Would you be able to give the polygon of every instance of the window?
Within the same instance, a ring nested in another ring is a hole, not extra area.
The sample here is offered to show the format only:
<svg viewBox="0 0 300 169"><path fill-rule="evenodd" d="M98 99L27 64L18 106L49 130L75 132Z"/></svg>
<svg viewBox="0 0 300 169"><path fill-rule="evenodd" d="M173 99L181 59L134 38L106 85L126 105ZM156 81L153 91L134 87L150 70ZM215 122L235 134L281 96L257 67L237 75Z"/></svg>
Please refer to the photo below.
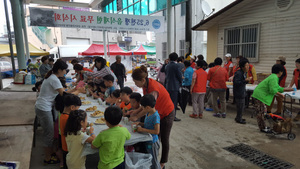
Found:
<svg viewBox="0 0 300 169"><path fill-rule="evenodd" d="M181 16L185 16L186 14L186 3L185 2L180 5L181 7Z"/></svg>
<svg viewBox="0 0 300 169"><path fill-rule="evenodd" d="M163 42L162 45L162 57L163 59L167 59L167 42Z"/></svg>
<svg viewBox="0 0 300 169"><path fill-rule="evenodd" d="M180 44L179 49L179 56L185 56L185 40L179 40L179 46Z"/></svg>
<svg viewBox="0 0 300 169"><path fill-rule="evenodd" d="M258 61L258 53L259 31L260 25L258 24L253 24L255 25L250 25L244 26L225 29L224 51L224 55L226 53L230 53L234 58L239 55L241 55L249 59L249 61L256 62Z"/></svg>
<svg viewBox="0 0 300 169"><path fill-rule="evenodd" d="M148 15L149 14L148 9L148 1L146 0L141 0L141 15Z"/></svg>

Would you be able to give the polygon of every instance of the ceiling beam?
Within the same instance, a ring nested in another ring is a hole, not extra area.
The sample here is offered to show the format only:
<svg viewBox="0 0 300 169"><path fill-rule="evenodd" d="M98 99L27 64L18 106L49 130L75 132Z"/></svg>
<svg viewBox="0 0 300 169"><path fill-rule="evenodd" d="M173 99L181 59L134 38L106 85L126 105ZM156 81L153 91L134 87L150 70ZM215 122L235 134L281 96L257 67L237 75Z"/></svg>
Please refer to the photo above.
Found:
<svg viewBox="0 0 300 169"><path fill-rule="evenodd" d="M61 7L64 6L73 7L77 7L90 8L90 5L88 3L84 3L70 2L59 1L47 0L25 0L27 1L25 2L30 1L30 3L38 4L48 6L57 6Z"/></svg>
<svg viewBox="0 0 300 169"><path fill-rule="evenodd" d="M92 9L98 9L98 5L104 1L102 0L91 0L91 2L89 4Z"/></svg>

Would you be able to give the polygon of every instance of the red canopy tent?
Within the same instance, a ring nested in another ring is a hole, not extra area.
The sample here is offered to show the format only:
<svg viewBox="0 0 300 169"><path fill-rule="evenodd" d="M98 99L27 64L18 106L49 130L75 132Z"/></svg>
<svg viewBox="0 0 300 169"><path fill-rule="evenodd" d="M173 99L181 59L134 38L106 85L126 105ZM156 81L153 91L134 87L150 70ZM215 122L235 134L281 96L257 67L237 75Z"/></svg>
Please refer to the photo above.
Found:
<svg viewBox="0 0 300 169"><path fill-rule="evenodd" d="M87 55L104 55L104 45L102 44L92 44L86 51L78 53L80 55L86 56ZM122 49L123 48L121 48L116 44L109 44L111 45L107 46L107 54L110 55L132 55L132 53Z"/></svg>
<svg viewBox="0 0 300 169"><path fill-rule="evenodd" d="M134 53L132 54L135 55L147 55L147 51L144 49L143 45L138 46L140 47L131 50L130 52Z"/></svg>

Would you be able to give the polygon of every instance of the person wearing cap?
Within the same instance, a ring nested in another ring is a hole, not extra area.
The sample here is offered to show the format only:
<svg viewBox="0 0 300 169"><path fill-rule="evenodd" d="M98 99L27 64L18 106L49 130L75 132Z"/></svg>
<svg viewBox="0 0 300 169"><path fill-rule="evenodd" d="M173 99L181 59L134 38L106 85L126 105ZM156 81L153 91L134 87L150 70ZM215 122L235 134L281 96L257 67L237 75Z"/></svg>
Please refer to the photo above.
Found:
<svg viewBox="0 0 300 169"><path fill-rule="evenodd" d="M226 62L224 63L224 67L227 71L229 77L231 77L233 74L232 69L233 71L233 68L232 57L230 53L227 53L225 56Z"/></svg>
<svg viewBox="0 0 300 169"><path fill-rule="evenodd" d="M226 62L225 60L224 67L227 71L228 75L228 77L229 77L233 76L233 72L232 74L233 70L232 72L233 68L232 57L230 53L227 53L225 56ZM229 100L230 92L228 88L226 91L226 101L227 101Z"/></svg>
<svg viewBox="0 0 300 169"><path fill-rule="evenodd" d="M279 86L284 88L285 87L285 83L287 76L287 72L285 67L284 65L286 64L285 60L287 59L283 56L279 56L276 61L276 64L278 64L282 65L284 69L283 73L282 74L279 78ZM282 112L283 100L283 98L277 95L275 95L270 106L267 106L267 112L271 112L274 102L275 98L277 101L277 109L275 113L273 114L279 114L279 116Z"/></svg>
<svg viewBox="0 0 300 169"><path fill-rule="evenodd" d="M124 78L126 82L127 78L126 77L126 70L124 64L121 63L121 57L122 56L118 55L116 57L116 62L113 63L110 68L111 68L111 69L117 78L117 82L122 90L123 86L124 88Z"/></svg>
<svg viewBox="0 0 300 169"><path fill-rule="evenodd" d="M295 67L297 68L295 68L293 73L293 77L291 81L291 82L288 87L292 87L295 84L297 90L300 90L300 58L296 60L295 63ZM294 121L300 121L300 110L297 115L294 119Z"/></svg>

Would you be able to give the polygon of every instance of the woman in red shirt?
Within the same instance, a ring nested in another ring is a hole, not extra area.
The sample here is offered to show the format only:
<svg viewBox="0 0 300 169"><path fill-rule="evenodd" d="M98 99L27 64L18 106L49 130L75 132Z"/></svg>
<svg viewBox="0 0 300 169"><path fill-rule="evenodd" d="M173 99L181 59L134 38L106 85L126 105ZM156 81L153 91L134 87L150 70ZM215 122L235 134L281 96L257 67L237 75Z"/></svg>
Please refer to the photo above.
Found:
<svg viewBox="0 0 300 169"><path fill-rule="evenodd" d="M156 101L155 109L157 110L160 116L160 131L159 136L161 140L162 146L162 153L160 163L162 169L168 160L169 148L169 139L171 130L173 123L174 118L175 116L174 105L165 87L155 80L150 78L148 78L148 74L147 69L145 66L141 66L141 67L134 70L132 74L133 81L134 81L136 86L142 88L143 88L143 94L151 94L155 97ZM139 118L144 116L147 112L141 107L139 109L135 110L134 110L129 114L134 114L130 118L131 121L135 121Z"/></svg>

